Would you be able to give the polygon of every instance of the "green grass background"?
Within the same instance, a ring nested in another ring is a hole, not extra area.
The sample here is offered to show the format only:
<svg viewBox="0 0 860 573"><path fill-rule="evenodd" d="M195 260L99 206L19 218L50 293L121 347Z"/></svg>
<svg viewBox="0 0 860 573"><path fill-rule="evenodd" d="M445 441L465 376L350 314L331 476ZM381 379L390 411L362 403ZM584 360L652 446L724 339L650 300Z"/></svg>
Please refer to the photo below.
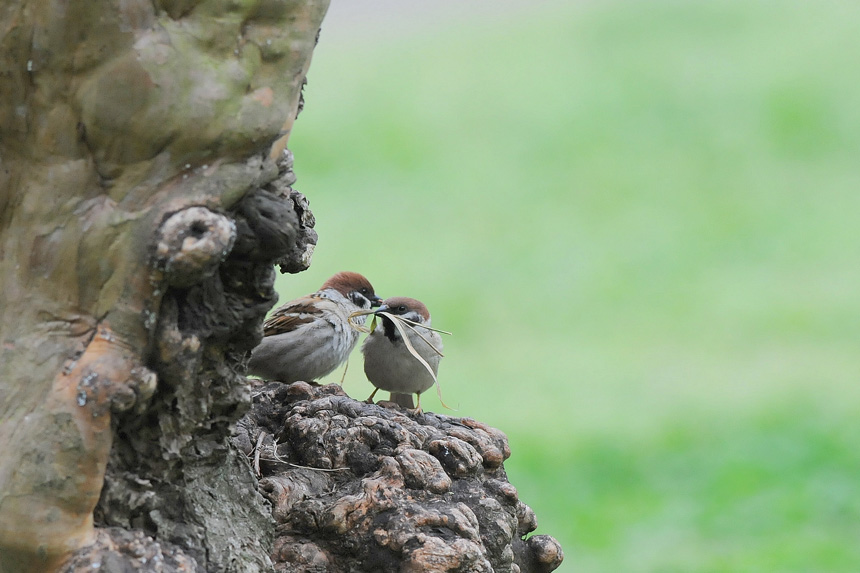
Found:
<svg viewBox="0 0 860 573"><path fill-rule="evenodd" d="M279 281L282 301L313 291L334 271L349 269L365 273L383 296L410 295L426 302L438 327L451 330L439 376L445 401L459 410L448 413L429 392L421 402L429 410L480 419L507 432L514 455L506 464L512 482L538 515L540 533L554 534L567 552L562 571L860 571L860 150L860 2L650 1L479 3L467 11L455 3L424 3L338 20L336 1L310 69L306 106L291 137L299 188L309 196L321 237L311 270ZM345 383L346 392L361 400L371 393L356 351Z"/></svg>

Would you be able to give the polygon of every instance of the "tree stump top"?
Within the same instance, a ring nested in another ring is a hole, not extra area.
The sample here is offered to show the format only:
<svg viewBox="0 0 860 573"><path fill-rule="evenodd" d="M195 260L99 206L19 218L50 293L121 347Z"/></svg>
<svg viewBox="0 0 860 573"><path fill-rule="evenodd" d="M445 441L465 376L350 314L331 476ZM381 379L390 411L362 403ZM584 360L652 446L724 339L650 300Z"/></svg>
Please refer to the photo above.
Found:
<svg viewBox="0 0 860 573"><path fill-rule="evenodd" d="M503 463L511 454L505 434L471 418L458 418L363 403L349 398L337 384L320 386L299 382L287 385L275 382L258 389L250 413L240 421L234 442L247 454L261 476L260 487L272 504L277 527L273 560L278 571L301 571L553 571L564 559L560 546L553 538L542 534L526 538L537 526L533 511L519 499L516 488L508 482Z"/></svg>

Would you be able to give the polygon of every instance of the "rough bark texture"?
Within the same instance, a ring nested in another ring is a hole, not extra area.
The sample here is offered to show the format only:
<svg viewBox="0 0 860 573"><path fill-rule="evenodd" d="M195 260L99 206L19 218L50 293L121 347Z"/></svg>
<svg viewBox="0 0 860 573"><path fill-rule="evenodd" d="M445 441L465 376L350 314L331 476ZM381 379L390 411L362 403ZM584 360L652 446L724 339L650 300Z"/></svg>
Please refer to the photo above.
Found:
<svg viewBox="0 0 860 573"><path fill-rule="evenodd" d="M273 530L270 511L258 493L246 461L226 441L235 422L251 405L248 381L239 374L243 355L257 344L262 334L261 319L275 301L273 255L287 254L300 234L306 239L314 230L300 225L295 205L304 203L301 196L287 187L293 178L284 161L275 181L246 195L226 217L214 217L189 209L172 216L163 224L155 252L156 268L172 267L171 276L180 277L165 291L155 329L155 347L150 359L159 375L159 388L144 414L117 415L116 441L110 455L101 498L95 513L96 524L138 529L179 546L206 571L263 571L272 566L269 560ZM195 251L220 251L222 227L241 230L227 258L204 278L188 279L199 274L197 263L186 273L188 232L192 228L191 244L208 243ZM179 217L176 228L185 230L174 237L170 223ZM199 238L193 235L195 225L201 228L211 223Z"/></svg>
<svg viewBox="0 0 860 573"><path fill-rule="evenodd" d="M543 534L525 538L538 526L533 511L518 499L517 489L508 482L502 463L511 455L504 433L469 418L452 418L431 413L415 414L390 403L390 408L351 400L338 385L316 386L301 382L288 385L275 382L257 390L251 412L241 420L234 441L252 460L261 479L260 486L273 506L273 514L278 524L273 557L276 570L306 572L393 571L438 572L548 572L558 567L564 556L556 540Z"/></svg>
<svg viewBox="0 0 860 573"><path fill-rule="evenodd" d="M258 341L262 316L275 300L272 263L295 272L307 266L315 238L304 198L291 194L290 156L279 153L299 107L300 92L328 0L98 0L76 3L11 1L0 3L0 334L0 572L54 571L76 550L106 536L94 529L93 509L103 495L96 517L100 524L117 524L157 535L160 542L176 541L198 570L256 570L267 565L271 523L246 464L226 444L231 424L249 406L249 389L236 373L239 356ZM244 487L250 495L239 503L234 493Z"/></svg>

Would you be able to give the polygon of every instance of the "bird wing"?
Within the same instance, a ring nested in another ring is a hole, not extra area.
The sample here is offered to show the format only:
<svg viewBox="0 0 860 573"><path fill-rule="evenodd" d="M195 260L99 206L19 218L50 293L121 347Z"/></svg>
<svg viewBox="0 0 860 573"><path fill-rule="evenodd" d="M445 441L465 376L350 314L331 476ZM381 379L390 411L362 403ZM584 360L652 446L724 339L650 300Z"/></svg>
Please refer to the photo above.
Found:
<svg viewBox="0 0 860 573"><path fill-rule="evenodd" d="M270 336L298 330L305 324L313 323L321 317L323 308L320 302L325 299L308 296L290 302L276 310L264 323L264 336Z"/></svg>

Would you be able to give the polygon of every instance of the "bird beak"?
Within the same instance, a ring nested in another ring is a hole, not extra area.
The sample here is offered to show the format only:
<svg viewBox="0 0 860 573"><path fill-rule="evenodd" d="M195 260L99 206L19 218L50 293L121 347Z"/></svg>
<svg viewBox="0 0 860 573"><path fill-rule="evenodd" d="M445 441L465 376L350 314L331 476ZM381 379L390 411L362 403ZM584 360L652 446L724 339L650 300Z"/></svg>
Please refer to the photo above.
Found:
<svg viewBox="0 0 860 573"><path fill-rule="evenodd" d="M373 296L375 297L371 299L371 307L378 307L383 304L382 303L383 299L378 296Z"/></svg>
<svg viewBox="0 0 860 573"><path fill-rule="evenodd" d="M372 314L377 314L381 312L386 312L390 310L390 309L387 305L383 304L381 304L381 306Z"/></svg>

